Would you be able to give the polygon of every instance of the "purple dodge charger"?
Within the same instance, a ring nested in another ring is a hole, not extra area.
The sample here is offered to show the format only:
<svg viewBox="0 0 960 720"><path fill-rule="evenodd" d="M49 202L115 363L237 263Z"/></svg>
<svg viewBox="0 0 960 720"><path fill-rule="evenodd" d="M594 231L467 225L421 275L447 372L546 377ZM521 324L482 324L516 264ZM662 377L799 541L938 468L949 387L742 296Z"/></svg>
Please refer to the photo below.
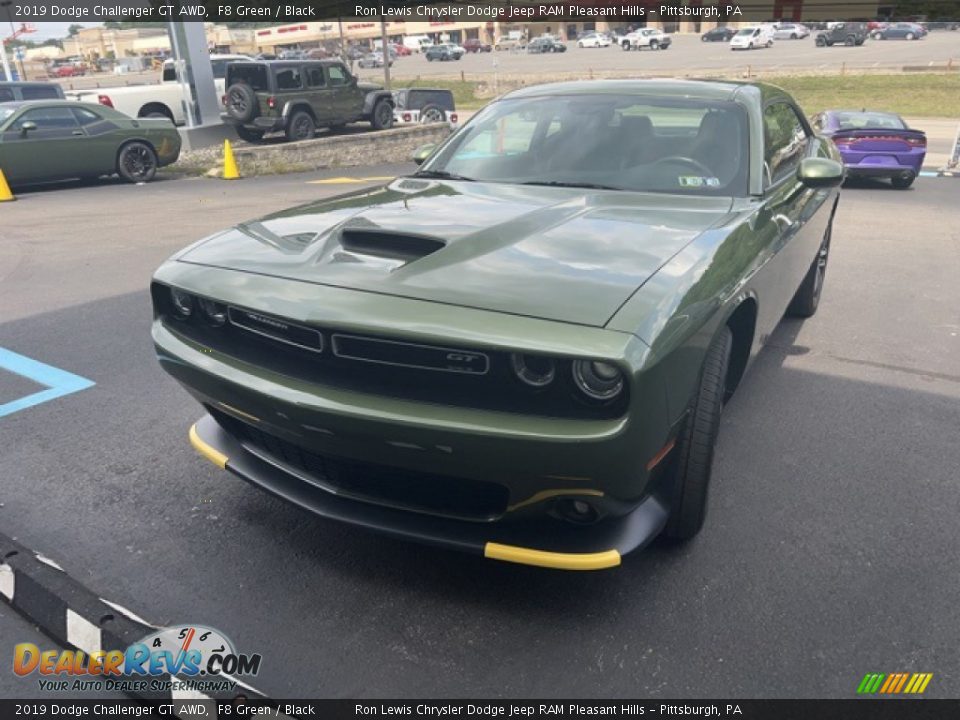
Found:
<svg viewBox="0 0 960 720"><path fill-rule="evenodd" d="M848 177L885 177L890 179L894 187L904 190L910 186L920 171L926 154L926 137L923 131L908 128L902 118L896 114L879 111L862 111L828 110L813 117L812 124L817 133L831 137L841 154Z"/></svg>

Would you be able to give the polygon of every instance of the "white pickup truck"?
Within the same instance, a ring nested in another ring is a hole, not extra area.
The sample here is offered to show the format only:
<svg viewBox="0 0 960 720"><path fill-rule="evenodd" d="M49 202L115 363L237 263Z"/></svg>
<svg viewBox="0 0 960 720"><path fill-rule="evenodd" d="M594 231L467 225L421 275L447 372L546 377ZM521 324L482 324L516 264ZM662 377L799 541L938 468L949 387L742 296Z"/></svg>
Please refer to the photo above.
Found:
<svg viewBox="0 0 960 720"><path fill-rule="evenodd" d="M99 103L113 108L131 117L138 118L154 117L159 118L165 117L173 121L175 125L183 125L186 121L183 105L183 95L176 77L176 71L172 60L167 60L163 65L161 82L157 84L134 85L108 88L95 88L67 91L66 96L77 101ZM222 99L225 89L226 66L231 62L252 59L243 55L221 55L213 54L210 56L218 98Z"/></svg>
<svg viewBox="0 0 960 720"><path fill-rule="evenodd" d="M647 47L651 50L664 50L668 49L671 43L671 38L661 30L656 28L641 28L620 38L620 45L624 51L635 50L640 50Z"/></svg>

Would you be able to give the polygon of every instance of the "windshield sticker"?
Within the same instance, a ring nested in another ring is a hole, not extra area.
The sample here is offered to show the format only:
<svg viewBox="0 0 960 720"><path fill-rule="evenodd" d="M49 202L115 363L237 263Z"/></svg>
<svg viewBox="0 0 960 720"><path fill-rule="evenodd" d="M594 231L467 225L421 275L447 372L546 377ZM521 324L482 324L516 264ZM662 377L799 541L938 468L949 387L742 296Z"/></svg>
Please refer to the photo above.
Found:
<svg viewBox="0 0 960 720"><path fill-rule="evenodd" d="M693 188L706 187L719 187L720 183L718 178L714 177L688 176L679 176L678 181L681 187L689 187Z"/></svg>

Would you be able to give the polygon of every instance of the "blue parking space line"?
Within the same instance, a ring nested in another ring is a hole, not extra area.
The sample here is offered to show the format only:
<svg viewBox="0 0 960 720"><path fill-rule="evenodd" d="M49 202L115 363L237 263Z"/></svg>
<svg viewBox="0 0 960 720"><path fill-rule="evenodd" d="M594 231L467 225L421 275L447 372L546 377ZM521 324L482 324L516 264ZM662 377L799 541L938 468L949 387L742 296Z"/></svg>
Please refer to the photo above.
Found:
<svg viewBox="0 0 960 720"><path fill-rule="evenodd" d="M939 173L935 171L920 171L918 176L925 177L938 177Z"/></svg>
<svg viewBox="0 0 960 720"><path fill-rule="evenodd" d="M48 388L0 405L0 418L21 410L47 402L91 387L95 385L93 381L27 357L0 347L0 368L24 377Z"/></svg>

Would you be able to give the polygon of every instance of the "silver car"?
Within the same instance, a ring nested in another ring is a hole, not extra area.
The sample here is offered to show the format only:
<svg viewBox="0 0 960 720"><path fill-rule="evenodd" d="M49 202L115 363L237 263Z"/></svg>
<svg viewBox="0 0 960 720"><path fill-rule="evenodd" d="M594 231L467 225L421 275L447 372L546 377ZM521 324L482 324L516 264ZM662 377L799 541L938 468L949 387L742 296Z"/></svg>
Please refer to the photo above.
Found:
<svg viewBox="0 0 960 720"><path fill-rule="evenodd" d="M810 36L810 30L805 26L801 24L786 23L782 23L775 26L774 31L774 38L778 40L783 39L802 39Z"/></svg>

